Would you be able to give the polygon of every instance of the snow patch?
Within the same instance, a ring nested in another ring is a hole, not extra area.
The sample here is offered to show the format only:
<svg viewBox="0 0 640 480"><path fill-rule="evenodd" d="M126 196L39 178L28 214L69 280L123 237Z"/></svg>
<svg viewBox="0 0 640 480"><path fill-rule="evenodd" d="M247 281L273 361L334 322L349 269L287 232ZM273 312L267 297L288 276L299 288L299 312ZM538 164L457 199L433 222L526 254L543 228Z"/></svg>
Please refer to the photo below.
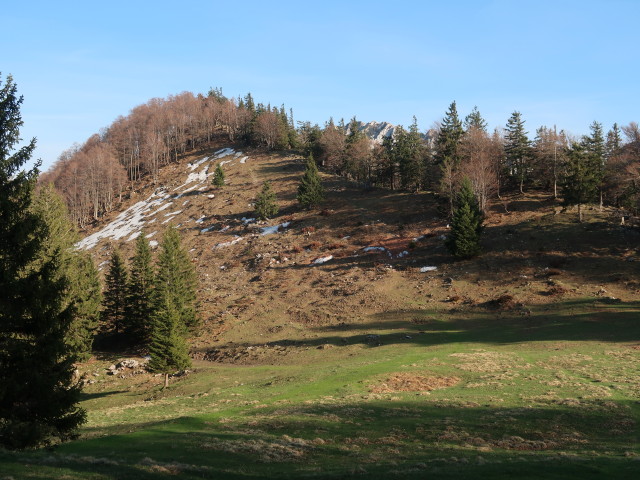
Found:
<svg viewBox="0 0 640 480"><path fill-rule="evenodd" d="M247 225L251 223L253 223L257 220L254 218L250 218L242 217L242 219L241 220L244 225Z"/></svg>
<svg viewBox="0 0 640 480"><path fill-rule="evenodd" d="M328 255L330 256L322 257L318 258L312 261L312 264L316 265L321 264L323 264L333 259L333 257L332 255Z"/></svg>
<svg viewBox="0 0 640 480"><path fill-rule="evenodd" d="M420 272L423 273L437 270L437 267L435 266L425 266L420 268Z"/></svg>
<svg viewBox="0 0 640 480"><path fill-rule="evenodd" d="M260 229L261 231L261 235L266 235L278 233L279 230L282 229L287 228L290 224L290 222L285 222L274 226L264 227Z"/></svg>
<svg viewBox="0 0 640 480"><path fill-rule="evenodd" d="M158 246L158 242L154 240L151 240L149 243L150 247L155 248Z"/></svg>
<svg viewBox="0 0 640 480"><path fill-rule="evenodd" d="M210 199L212 199L216 196L213 194L209 194L211 195L208 195L206 196Z"/></svg>
<svg viewBox="0 0 640 480"><path fill-rule="evenodd" d="M240 236L236 236L233 240L216 244L213 248L215 249L222 248L234 245L241 241L244 238Z"/></svg>
<svg viewBox="0 0 640 480"><path fill-rule="evenodd" d="M240 161L241 164L245 164L248 158L248 156L245 156L241 158Z"/></svg>
<svg viewBox="0 0 640 480"><path fill-rule="evenodd" d="M214 229L215 227L213 226L211 226L200 230L200 233L206 233Z"/></svg>
<svg viewBox="0 0 640 480"><path fill-rule="evenodd" d="M146 235L145 238L150 238L156 234L158 232L156 231L155 231L151 233Z"/></svg>

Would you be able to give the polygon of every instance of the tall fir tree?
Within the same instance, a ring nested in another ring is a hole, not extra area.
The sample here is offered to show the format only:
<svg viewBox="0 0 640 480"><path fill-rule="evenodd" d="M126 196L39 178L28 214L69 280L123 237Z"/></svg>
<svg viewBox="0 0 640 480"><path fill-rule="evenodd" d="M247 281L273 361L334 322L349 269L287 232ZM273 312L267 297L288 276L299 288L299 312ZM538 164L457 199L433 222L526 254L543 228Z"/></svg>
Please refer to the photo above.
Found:
<svg viewBox="0 0 640 480"><path fill-rule="evenodd" d="M0 421L0 446L13 449L35 447L75 437L78 426L85 421L85 411L78 407L80 386L73 378L75 355L67 346L67 336L73 320L73 306L67 302L65 295L69 288L68 279L59 273L63 263L61 249L55 249L45 259L41 254L48 231L47 225L43 218L31 208L39 163L28 171L22 168L29 161L35 147L35 139L15 150L20 141L19 129L23 125L20 109L23 99L17 95L17 88L11 75L3 83L0 75Z"/></svg>
<svg viewBox="0 0 640 480"><path fill-rule="evenodd" d="M111 256L109 270L106 276L106 287L104 292L102 317L108 328L116 334L125 333L127 329L127 305L128 271L120 252L117 248L113 248Z"/></svg>
<svg viewBox="0 0 640 480"><path fill-rule="evenodd" d="M472 112L468 114L465 118L464 123L464 128L466 132L473 128L487 132L487 123L478 110L477 106L474 106Z"/></svg>
<svg viewBox="0 0 640 480"><path fill-rule="evenodd" d="M136 241L135 252L131 262L130 272L127 293L127 303L126 308L127 326L132 339L139 345L147 345L150 338L151 330L151 319L153 312L153 292L155 276L150 245L143 229Z"/></svg>
<svg viewBox="0 0 640 480"><path fill-rule="evenodd" d="M525 130L524 123L520 112L514 111L508 121L505 130L505 142L504 147L507 164L511 174L518 182L520 193L524 193L524 185L528 178L531 168L530 162L532 157L531 143Z"/></svg>
<svg viewBox="0 0 640 480"><path fill-rule="evenodd" d="M56 255L61 255L61 268L58 274L65 277L69 284L69 288L65 295L65 305L72 305L74 318L67 336L67 346L81 359L87 359L90 355L94 334L99 322L101 298L101 286L98 272L91 258L87 253L76 250L73 246L79 239L76 229L69 217L67 207L52 185L48 184L39 188L35 195L32 207L33 211L42 217L47 227L47 233L44 239L44 247L40 250L38 261L39 265Z"/></svg>
<svg viewBox="0 0 640 480"><path fill-rule="evenodd" d="M434 145L434 163L440 171L440 183L439 187L449 200L451 213L453 213L455 195L456 175L460 161L459 147L464 131L457 112L456 102L454 100L450 105L448 110L443 120Z"/></svg>
<svg viewBox="0 0 640 480"><path fill-rule="evenodd" d="M297 199L303 208L309 209L318 206L324 199L324 188L323 188L317 166L312 154L309 154L306 162L304 174L298 187Z"/></svg>
<svg viewBox="0 0 640 480"><path fill-rule="evenodd" d="M270 182L265 181L261 191L256 198L254 208L255 213L258 219L262 220L266 220L275 216L279 210L276 200L276 193L272 190Z"/></svg>
<svg viewBox="0 0 640 480"><path fill-rule="evenodd" d="M182 246L179 232L174 227L170 227L164 234L157 262L157 267L154 298L167 296L175 309L182 325L187 329L195 328L198 324L198 318L196 308L196 295L197 279L196 272L188 253ZM154 301L154 309L162 302Z"/></svg>
<svg viewBox="0 0 640 480"><path fill-rule="evenodd" d="M417 191L422 187L424 176L424 150L415 115L408 131L399 128L395 143L395 154L396 160L399 166L400 179L402 188Z"/></svg>
<svg viewBox="0 0 640 480"><path fill-rule="evenodd" d="M600 210L603 208L603 185L606 161L606 143L603 128L601 123L594 121L590 126L590 134L582 137L582 143L585 148L594 158L594 160L597 164L597 172L595 172L597 179L599 196Z"/></svg>
<svg viewBox="0 0 640 480"><path fill-rule="evenodd" d="M456 206L451 226L451 231L447 239L446 244L449 251L455 256L459 258L471 258L480 254L481 250L480 239L483 228L483 216L478 206L477 201L472 189L471 182L465 177L456 198Z"/></svg>
<svg viewBox="0 0 640 480"><path fill-rule="evenodd" d="M582 222L583 218L582 206L583 204L595 201L598 196L598 188L600 180L600 175L599 170L600 160L596 154L581 143L574 143L568 150L566 157L565 172L563 191L564 203L567 205L577 205L579 222Z"/></svg>
<svg viewBox="0 0 640 480"><path fill-rule="evenodd" d="M218 164L214 172L213 178L212 180L212 184L217 187L223 187L225 184L225 175L223 170L221 164Z"/></svg>
<svg viewBox="0 0 640 480"><path fill-rule="evenodd" d="M195 271L187 253L181 245L180 236L178 232L173 226L166 231L161 244L161 251L158 258L157 277L154 293L154 306L151 321L152 328L149 349L151 358L149 364L151 370L165 374L165 388L168 384L168 378L170 373L188 368L191 364L185 339L189 329L197 324L196 305L196 276Z"/></svg>

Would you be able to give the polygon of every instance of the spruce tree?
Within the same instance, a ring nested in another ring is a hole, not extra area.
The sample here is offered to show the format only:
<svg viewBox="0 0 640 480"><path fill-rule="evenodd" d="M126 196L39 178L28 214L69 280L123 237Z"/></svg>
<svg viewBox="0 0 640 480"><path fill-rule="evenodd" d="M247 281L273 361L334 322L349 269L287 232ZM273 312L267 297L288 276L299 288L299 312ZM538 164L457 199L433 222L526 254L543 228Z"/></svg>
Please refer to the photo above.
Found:
<svg viewBox="0 0 640 480"><path fill-rule="evenodd" d="M191 365L185 338L189 328L195 326L197 321L196 310L196 278L195 271L186 251L181 247L179 234L175 228L170 227L165 234L161 246L161 252L158 259L157 279L154 291L154 307L152 317L151 341L149 347L151 358L149 364L150 370L165 374L165 386L168 386L168 374L186 368Z"/></svg>
<svg viewBox="0 0 640 480"><path fill-rule="evenodd" d="M413 121L407 132L400 127L396 138L395 153L396 161L399 166L399 170L402 188L417 191L422 187L424 176L424 150L415 115Z"/></svg>
<svg viewBox="0 0 640 480"><path fill-rule="evenodd" d="M261 191L256 198L254 208L257 218L261 220L265 220L277 215L279 209L276 202L276 196L271 187L270 182L266 181L264 183Z"/></svg>
<svg viewBox="0 0 640 480"><path fill-rule="evenodd" d="M223 187L225 184L225 177L224 172L221 166L221 164L218 164L214 172L212 183L215 186L219 187Z"/></svg>
<svg viewBox="0 0 640 480"><path fill-rule="evenodd" d="M67 335L67 345L79 358L84 360L89 357L93 341L93 336L98 324L100 314L101 292L101 286L98 272L91 258L87 253L76 250L73 246L79 239L76 229L69 217L67 208L64 202L54 189L53 185L49 184L41 187L35 195L32 207L33 211L41 216L47 227L47 234L43 239L45 244L39 253L37 264L41 264L56 255L61 255L61 268L58 274L65 277L69 284L69 288L65 295L65 305L71 305L74 313L74 318Z"/></svg>
<svg viewBox="0 0 640 480"><path fill-rule="evenodd" d="M482 116L478 109L475 105L471 113L465 117L464 124L464 128L466 132L473 128L487 132L487 123Z"/></svg>
<svg viewBox="0 0 640 480"><path fill-rule="evenodd" d="M324 199L324 192L317 166L312 154L309 154L305 167L305 171L298 189L297 200L304 208L309 209L318 206Z"/></svg>
<svg viewBox="0 0 640 480"><path fill-rule="evenodd" d="M153 291L155 276L152 260L151 248L143 230L136 240L135 252L131 263L127 295L126 318L128 332L136 343L140 345L148 343L151 331L151 318L153 311Z"/></svg>
<svg viewBox="0 0 640 480"><path fill-rule="evenodd" d="M106 276L106 285L103 302L103 312L102 316L109 328L113 330L116 334L124 333L126 330L127 319L126 315L127 311L127 300L128 272L126 266L118 249L114 247L110 260L110 265L109 270Z"/></svg>
<svg viewBox="0 0 640 480"><path fill-rule="evenodd" d="M585 148L594 158L594 167L598 171L594 173L597 177L600 205L601 211L603 207L603 184L607 149L602 124L596 121L594 121L590 126L590 135L583 136L581 143Z"/></svg>
<svg viewBox="0 0 640 480"><path fill-rule="evenodd" d="M483 216L478 206L476 198L472 190L471 183L466 176L457 195L456 206L451 226L451 232L447 238L446 245L449 251L455 256L461 258L471 258L479 255L481 251L480 240L482 229Z"/></svg>
<svg viewBox="0 0 640 480"><path fill-rule="evenodd" d="M455 192L456 175L460 162L459 146L464 132L462 125L457 112L456 102L454 101L450 105L441 125L437 136L435 140L434 150L434 161L440 172L440 189L447 197L449 201L451 213L453 213Z"/></svg>
<svg viewBox="0 0 640 480"><path fill-rule="evenodd" d="M582 143L574 143L568 150L566 158L564 183L563 188L564 203L567 205L577 205L579 221L582 222L583 218L582 211L582 204L595 201L598 196L598 188L600 181L600 158L592 151Z"/></svg>
<svg viewBox="0 0 640 480"><path fill-rule="evenodd" d="M524 193L524 185L528 178L529 173L531 169L530 161L532 156L531 143L524 128L524 122L519 111L514 111L508 121L506 126L506 130L504 150L508 167L511 173L518 181L520 193Z"/></svg>
<svg viewBox="0 0 640 480"><path fill-rule="evenodd" d="M22 170L25 163L29 161L35 147L35 139L14 151L20 141L19 130L23 124L20 113L23 98L17 96L17 88L11 76L7 76L3 86L0 76L0 446L14 449L34 447L74 437L78 427L85 419L85 412L77 406L81 387L73 378L75 355L67 346L67 336L73 320L73 305L67 302L65 295L69 288L68 278L60 273L64 263L60 249L54 249L48 257L42 255L48 233L46 221L32 209L33 193L38 174L39 161L31 170Z"/></svg>
<svg viewBox="0 0 640 480"><path fill-rule="evenodd" d="M154 287L154 310L162 306L162 297L167 296L185 329L191 329L197 326L198 320L196 309L196 296L197 278L195 270L188 253L181 245L180 234L174 227L170 227L164 234L157 263L156 281Z"/></svg>

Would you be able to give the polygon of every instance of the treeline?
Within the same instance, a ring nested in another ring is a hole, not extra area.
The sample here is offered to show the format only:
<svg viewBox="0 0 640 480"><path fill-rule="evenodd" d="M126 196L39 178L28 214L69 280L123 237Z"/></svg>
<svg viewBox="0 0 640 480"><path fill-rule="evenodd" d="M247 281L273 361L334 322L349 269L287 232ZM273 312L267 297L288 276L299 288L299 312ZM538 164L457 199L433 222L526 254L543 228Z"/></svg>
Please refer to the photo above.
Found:
<svg viewBox="0 0 640 480"><path fill-rule="evenodd" d="M251 93L240 99L226 98L219 89L211 89L206 96L186 92L163 99L157 98L135 108L125 117L120 117L101 133L92 136L82 145L77 145L63 153L50 170L41 176L41 182L52 183L63 196L73 220L78 226L83 227L113 209L121 199L126 188L145 177L157 183L159 168L178 159L181 154L207 144L218 134L226 135L230 142L242 142L248 145L263 146L268 149L284 149L296 146L296 133L291 109L288 114L283 105L278 108L254 102Z"/></svg>
<svg viewBox="0 0 640 480"><path fill-rule="evenodd" d="M528 189L547 191L557 198L561 194L570 203L598 202L625 208L637 213L640 209L640 129L635 122L620 128L616 123L606 134L601 123L593 122L588 135L576 139L555 127L540 126L531 139L520 112L514 111L504 128L491 130L476 107L462 120L453 101L440 124L425 136L420 133L415 117L409 128L396 127L393 136L385 138L380 145L373 145L357 127L361 124L354 118L346 127L342 122L337 125L331 120L322 128L303 123L299 130L299 144L314 154L323 168L351 179L364 186L374 186L415 191L429 189L439 192L448 201L451 213L455 197L464 178L468 178L481 210L486 211L490 200L506 192L523 192Z"/></svg>

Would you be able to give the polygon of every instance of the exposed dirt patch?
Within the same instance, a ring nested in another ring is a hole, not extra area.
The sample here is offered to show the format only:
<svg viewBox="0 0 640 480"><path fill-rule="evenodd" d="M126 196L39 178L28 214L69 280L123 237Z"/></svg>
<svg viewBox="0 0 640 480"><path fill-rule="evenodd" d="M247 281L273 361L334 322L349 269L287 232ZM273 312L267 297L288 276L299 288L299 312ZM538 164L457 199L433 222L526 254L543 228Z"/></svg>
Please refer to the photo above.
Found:
<svg viewBox="0 0 640 480"><path fill-rule="evenodd" d="M460 383L460 378L456 377L438 376L423 376L406 373L396 373L387 378L384 382L378 384L371 387L369 391L373 393L413 392L431 391L450 387Z"/></svg>

